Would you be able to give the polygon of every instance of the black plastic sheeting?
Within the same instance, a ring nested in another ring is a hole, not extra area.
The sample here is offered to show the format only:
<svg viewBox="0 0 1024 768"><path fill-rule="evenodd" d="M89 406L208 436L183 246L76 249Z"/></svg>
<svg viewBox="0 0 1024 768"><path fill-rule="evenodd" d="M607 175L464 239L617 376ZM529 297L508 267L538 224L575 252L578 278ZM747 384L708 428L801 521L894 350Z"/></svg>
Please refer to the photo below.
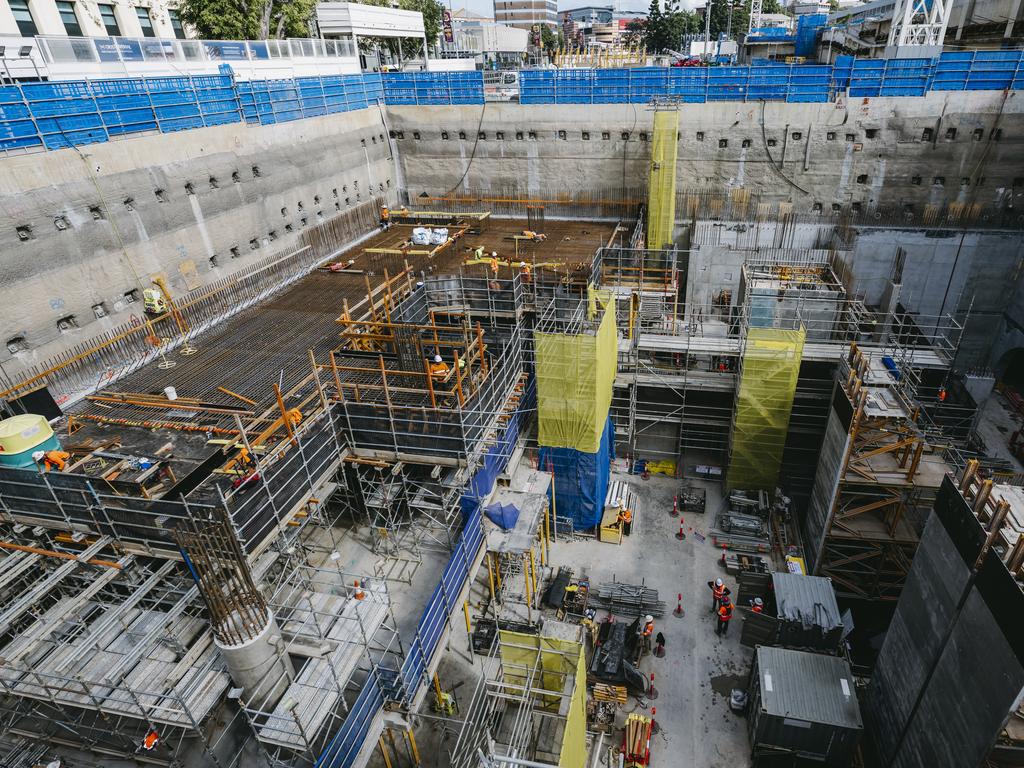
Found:
<svg viewBox="0 0 1024 768"><path fill-rule="evenodd" d="M827 578L778 572L772 574L776 607L776 614L779 620L779 635L775 643L790 648L801 648L833 653L838 650L842 636L843 624L831 580Z"/></svg>
<svg viewBox="0 0 1024 768"><path fill-rule="evenodd" d="M1024 594L996 555L990 551L975 574L971 573L984 539L984 531L948 476L936 500L935 513L929 518L869 686L864 711L869 736L868 745L877 763L895 768L958 768L982 764L1024 686Z"/></svg>
<svg viewBox="0 0 1024 768"><path fill-rule="evenodd" d="M599 627L598 637L590 668L590 675L600 681L617 685L624 685L634 693L643 693L646 689L646 677L636 669L631 660L636 658L637 652L639 619L629 624L618 622L604 622Z"/></svg>

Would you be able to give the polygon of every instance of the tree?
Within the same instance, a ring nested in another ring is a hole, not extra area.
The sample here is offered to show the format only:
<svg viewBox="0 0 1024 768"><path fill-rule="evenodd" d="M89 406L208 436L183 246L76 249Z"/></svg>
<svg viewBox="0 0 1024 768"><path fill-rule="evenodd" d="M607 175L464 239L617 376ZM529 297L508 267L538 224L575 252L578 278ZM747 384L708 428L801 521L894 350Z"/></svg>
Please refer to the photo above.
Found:
<svg viewBox="0 0 1024 768"><path fill-rule="evenodd" d="M640 19L629 21L625 28L625 33L623 37L623 42L628 45L638 45L636 44L646 45L647 36L646 27L646 20Z"/></svg>
<svg viewBox="0 0 1024 768"><path fill-rule="evenodd" d="M711 0L711 20L710 24L712 39L717 39L720 33L727 33L733 39L738 39L747 33L749 27L751 0ZM762 0L762 13L779 13L783 10L778 0Z"/></svg>
<svg viewBox="0 0 1024 768"><path fill-rule="evenodd" d="M260 39L310 36L310 23L315 12L316 0L181 0L180 14L183 21L195 29L200 39Z"/></svg>
<svg viewBox="0 0 1024 768"><path fill-rule="evenodd" d="M686 34L698 32L700 24L696 14L691 11L680 10L677 0L668 0L663 12L657 0L652 0L646 24L643 28L644 42L649 53L660 53L666 50L678 50L681 46L681 39Z"/></svg>

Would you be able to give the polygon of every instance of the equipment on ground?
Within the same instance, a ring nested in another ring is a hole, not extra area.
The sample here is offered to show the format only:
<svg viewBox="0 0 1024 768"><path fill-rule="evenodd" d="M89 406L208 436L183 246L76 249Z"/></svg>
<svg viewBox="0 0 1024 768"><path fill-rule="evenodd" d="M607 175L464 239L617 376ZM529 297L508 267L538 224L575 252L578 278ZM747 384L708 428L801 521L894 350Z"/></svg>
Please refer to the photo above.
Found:
<svg viewBox="0 0 1024 768"><path fill-rule="evenodd" d="M143 290L143 304L145 313L154 316L166 314L169 308L163 293L159 288L147 288Z"/></svg>

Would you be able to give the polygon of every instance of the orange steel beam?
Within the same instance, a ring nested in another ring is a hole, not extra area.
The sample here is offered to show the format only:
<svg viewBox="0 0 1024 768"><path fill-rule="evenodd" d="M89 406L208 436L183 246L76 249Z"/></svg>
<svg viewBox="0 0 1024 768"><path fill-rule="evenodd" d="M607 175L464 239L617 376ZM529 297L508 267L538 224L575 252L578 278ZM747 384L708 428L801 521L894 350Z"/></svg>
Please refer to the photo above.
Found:
<svg viewBox="0 0 1024 768"><path fill-rule="evenodd" d="M78 560L77 556L73 554L50 550L7 542L0 542L0 548L19 551L67 560ZM93 558L87 561L80 561L93 565L116 569L119 570L123 567L117 562Z"/></svg>

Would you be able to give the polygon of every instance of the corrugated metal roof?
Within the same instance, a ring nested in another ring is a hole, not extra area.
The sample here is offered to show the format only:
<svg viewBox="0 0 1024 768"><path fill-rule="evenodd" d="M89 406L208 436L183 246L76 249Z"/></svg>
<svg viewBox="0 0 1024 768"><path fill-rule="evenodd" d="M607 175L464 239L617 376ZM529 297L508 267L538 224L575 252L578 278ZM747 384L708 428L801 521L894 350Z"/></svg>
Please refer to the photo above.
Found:
<svg viewBox="0 0 1024 768"><path fill-rule="evenodd" d="M769 715L856 729L863 727L849 662L837 657L765 646L759 646L757 652L758 673L760 678L762 708Z"/></svg>
<svg viewBox="0 0 1024 768"><path fill-rule="evenodd" d="M777 615L780 619L799 622L805 627L819 626L826 632L842 625L841 617L831 580L827 578L779 572L774 572L773 577L774 590L777 607Z"/></svg>

